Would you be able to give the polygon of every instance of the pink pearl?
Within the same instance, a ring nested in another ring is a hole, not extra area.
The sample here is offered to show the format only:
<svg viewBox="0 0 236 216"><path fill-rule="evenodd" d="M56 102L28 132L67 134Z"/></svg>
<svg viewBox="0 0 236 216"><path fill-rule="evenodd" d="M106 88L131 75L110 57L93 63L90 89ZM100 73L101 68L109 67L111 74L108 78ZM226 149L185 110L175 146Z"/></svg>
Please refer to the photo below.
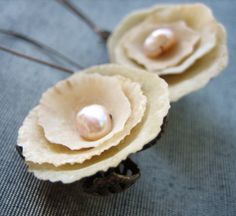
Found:
<svg viewBox="0 0 236 216"><path fill-rule="evenodd" d="M177 42L175 34L172 29L166 28L160 28L156 30L155 30L148 35L144 42L143 49L145 54L149 57L153 58L157 57L161 55L172 48L176 43Z"/></svg>
<svg viewBox="0 0 236 216"><path fill-rule="evenodd" d="M77 126L80 136L88 140L95 140L99 139L103 137L111 131L112 127L112 118L111 116L103 106L94 104L95 105L90 105L85 107L78 112L76 116L76 120Z"/></svg>

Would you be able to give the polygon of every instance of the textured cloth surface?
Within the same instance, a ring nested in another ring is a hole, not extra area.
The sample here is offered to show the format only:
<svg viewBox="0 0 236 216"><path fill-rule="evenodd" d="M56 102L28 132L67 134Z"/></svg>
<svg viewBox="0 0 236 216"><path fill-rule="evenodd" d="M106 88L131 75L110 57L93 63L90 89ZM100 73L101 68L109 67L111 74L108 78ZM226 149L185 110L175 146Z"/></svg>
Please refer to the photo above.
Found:
<svg viewBox="0 0 236 216"><path fill-rule="evenodd" d="M236 29L236 0L210 0L205 1L214 11L216 16L227 28L229 35L229 45L231 57L230 65L223 74L215 79L205 88L184 98L172 106L169 117L169 123L165 133L157 145L136 155L135 159L141 168L142 175L139 181L125 193L103 198L93 197L82 193L76 184L65 185L39 181L26 171L26 167L15 150L18 129L29 110L36 105L41 95L45 90L58 81L68 76L68 74L0 52L0 168L0 216L19 215L57 215L90 216L117 215L137 216L146 215L150 216L181 215L235 216L236 212L236 137L235 129L236 123L236 77L235 73L236 63L236 45L235 41ZM61 51L79 62L85 67L102 63L108 62L107 52L104 43L81 21L54 1L42 0L0 0L0 27L25 33ZM123 16L134 9L151 6L159 1L153 0L108 0L92 1L81 0L73 1L102 26L108 29L113 29ZM33 47L9 37L0 35L1 44L36 56L49 61L55 61ZM177 3L181 1L164 1Z"/></svg>

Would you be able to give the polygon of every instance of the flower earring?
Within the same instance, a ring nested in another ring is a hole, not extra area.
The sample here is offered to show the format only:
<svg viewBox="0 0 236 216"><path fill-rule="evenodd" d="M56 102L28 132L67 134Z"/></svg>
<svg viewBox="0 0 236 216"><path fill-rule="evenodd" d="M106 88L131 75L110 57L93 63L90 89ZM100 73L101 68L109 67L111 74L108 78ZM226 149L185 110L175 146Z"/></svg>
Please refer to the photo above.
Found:
<svg viewBox="0 0 236 216"><path fill-rule="evenodd" d="M111 35L108 41L108 48L111 62L134 67L145 69L150 72L153 72L165 79L169 86L170 95L170 99L173 103L186 95L203 87L214 77L218 75L228 65L227 35L223 25L218 22L213 15L212 11L206 6L202 4L182 4L180 5L158 5L146 10L137 11L128 15L121 22Z"/></svg>
<svg viewBox="0 0 236 216"><path fill-rule="evenodd" d="M145 148L157 139L162 131L164 120L168 113L169 107L169 96L167 83L156 75L142 70L114 64L107 64L86 69L77 73L65 80L61 81L44 93L38 105L28 115L19 131L17 146L22 149L22 154L29 169L37 178L54 182L60 181L66 184L82 180L86 191L103 195L122 191L132 185L139 176L139 171L136 165L127 156ZM105 134L100 132L105 128ZM123 164L124 169L118 168ZM129 169L132 174L127 174Z"/></svg>
<svg viewBox="0 0 236 216"><path fill-rule="evenodd" d="M94 194L106 195L123 191L132 185L139 178L140 174L138 167L128 156L152 145L160 137L171 102L177 101L184 96L206 85L209 80L220 73L227 64L228 56L226 34L222 25L217 22L209 8L202 4L190 4L186 5L162 5L133 13L125 18L109 37L108 46L111 61L122 65L110 64L92 67L84 70L58 83L43 94L38 105L28 115L19 131L17 148L31 171L38 179L68 183L78 181L82 183L84 191ZM67 0L58 0L86 22L105 41L110 33L101 29L96 26ZM72 70L52 65L54 67L72 73Z"/></svg>

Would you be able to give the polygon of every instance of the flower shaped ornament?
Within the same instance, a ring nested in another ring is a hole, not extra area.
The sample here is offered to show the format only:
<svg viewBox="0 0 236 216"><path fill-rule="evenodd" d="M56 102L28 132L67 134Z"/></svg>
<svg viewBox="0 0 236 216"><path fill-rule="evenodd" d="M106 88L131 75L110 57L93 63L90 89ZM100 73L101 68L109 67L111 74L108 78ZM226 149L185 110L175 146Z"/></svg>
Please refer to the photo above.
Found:
<svg viewBox="0 0 236 216"><path fill-rule="evenodd" d="M166 82L154 74L142 70L118 65L108 64L106 65L96 66L79 72L64 80L59 82L44 93L38 105L30 111L19 131L18 140L17 145L22 148L22 154L29 169L37 178L53 182L60 181L64 183L70 183L95 174L101 171L107 171L109 168L117 166L131 154L141 150L147 144L156 138L161 131L161 127L170 107L169 102L168 86Z"/></svg>
<svg viewBox="0 0 236 216"><path fill-rule="evenodd" d="M222 24L217 21L213 15L212 11L206 6L202 4L182 4L180 5L159 5L146 10L137 11L127 16L117 27L109 39L108 46L111 62L127 65L137 68L141 68L155 73L163 78L169 84L170 98L171 101L176 101L188 94L201 88L207 84L209 80L218 75L226 66L228 62L227 39L225 30Z"/></svg>

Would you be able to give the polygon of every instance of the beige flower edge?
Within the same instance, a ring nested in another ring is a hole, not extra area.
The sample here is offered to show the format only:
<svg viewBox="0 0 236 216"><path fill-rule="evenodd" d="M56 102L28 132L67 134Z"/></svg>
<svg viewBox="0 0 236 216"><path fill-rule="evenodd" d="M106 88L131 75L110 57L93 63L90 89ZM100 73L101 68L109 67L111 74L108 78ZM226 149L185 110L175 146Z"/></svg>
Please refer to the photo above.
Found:
<svg viewBox="0 0 236 216"><path fill-rule="evenodd" d="M188 94L197 90L204 87L209 81L220 73L227 66L228 62L227 35L226 31L222 25L216 21L212 21L212 25L214 24L215 28L218 33L216 36L216 40L213 38L202 51L200 50L194 54L198 58L202 56L204 51L205 55L197 61L182 74L170 75L165 75L161 76L168 82L170 93L170 101L173 102L177 101ZM109 52L111 62L115 63L117 62L116 57L117 53L114 52L117 43L124 33L137 24L142 22L148 14L160 9L168 7L175 7L180 5L160 5L150 8L152 9L147 9L136 11L128 15L119 25L115 30L112 35L109 39L107 44ZM207 8L209 14L212 14L211 10L204 5L199 3L190 5L197 5L195 6ZM130 62L124 58L123 59L124 64L131 65L136 68L138 66L134 63L130 64ZM170 67L172 74L174 71ZM119 52L118 55L123 56ZM187 68L185 64L183 68ZM181 71L176 71L177 74Z"/></svg>
<svg viewBox="0 0 236 216"><path fill-rule="evenodd" d="M120 144L106 151L99 156L96 156L85 162L83 164L67 165L56 167L50 164L44 164L40 165L32 163L28 163L30 172L33 172L36 177L43 180L48 180L52 182L60 181L64 183L70 183L78 180L84 177L92 175L99 171L106 171L111 167L116 167L122 160L126 159L129 155L142 149L144 145L157 137L161 130L161 126L164 118L167 114L170 106L169 103L168 87L167 83L156 75L151 73L147 73L146 71L123 66L111 64L93 67L88 69L87 68L86 73L98 73L109 76L118 75L126 77L135 82L141 83L143 92L147 99L147 106L146 111L141 123L136 126L131 132L131 134L124 139Z"/></svg>

